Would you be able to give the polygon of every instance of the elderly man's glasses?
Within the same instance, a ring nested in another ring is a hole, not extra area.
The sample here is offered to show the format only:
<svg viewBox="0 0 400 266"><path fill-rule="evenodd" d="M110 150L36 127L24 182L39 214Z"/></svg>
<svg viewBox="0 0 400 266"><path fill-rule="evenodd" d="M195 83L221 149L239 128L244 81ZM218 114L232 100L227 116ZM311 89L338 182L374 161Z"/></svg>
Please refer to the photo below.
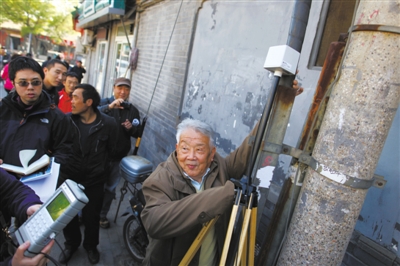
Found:
<svg viewBox="0 0 400 266"><path fill-rule="evenodd" d="M33 86L38 86L42 85L42 81L38 80L35 80L30 82L26 81L22 81L15 83L17 84L21 87L28 87L30 83Z"/></svg>

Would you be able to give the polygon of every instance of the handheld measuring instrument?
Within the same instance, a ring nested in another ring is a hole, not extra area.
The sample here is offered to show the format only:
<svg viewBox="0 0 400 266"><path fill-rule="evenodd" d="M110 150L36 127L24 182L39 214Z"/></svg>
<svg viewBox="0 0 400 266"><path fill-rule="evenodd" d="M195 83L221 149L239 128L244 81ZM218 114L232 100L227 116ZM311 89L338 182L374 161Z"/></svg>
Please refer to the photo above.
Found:
<svg viewBox="0 0 400 266"><path fill-rule="evenodd" d="M21 225L15 233L15 235L20 245L28 240L31 242L30 247L23 254L28 257L33 257L39 253L78 213L89 201L87 197L83 191L84 187L71 180L67 179L54 193L23 225Z"/></svg>

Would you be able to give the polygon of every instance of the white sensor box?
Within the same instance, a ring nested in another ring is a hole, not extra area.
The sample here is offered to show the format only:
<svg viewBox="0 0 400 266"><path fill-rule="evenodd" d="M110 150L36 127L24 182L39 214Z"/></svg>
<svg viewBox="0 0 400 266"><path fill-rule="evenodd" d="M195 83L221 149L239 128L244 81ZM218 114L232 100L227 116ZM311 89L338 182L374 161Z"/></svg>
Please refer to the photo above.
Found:
<svg viewBox="0 0 400 266"><path fill-rule="evenodd" d="M292 75L296 75L297 66L300 55L301 54L289 46L285 45L280 45L278 46L274 46L270 47L264 64L264 68L272 72L279 71L285 74Z"/></svg>

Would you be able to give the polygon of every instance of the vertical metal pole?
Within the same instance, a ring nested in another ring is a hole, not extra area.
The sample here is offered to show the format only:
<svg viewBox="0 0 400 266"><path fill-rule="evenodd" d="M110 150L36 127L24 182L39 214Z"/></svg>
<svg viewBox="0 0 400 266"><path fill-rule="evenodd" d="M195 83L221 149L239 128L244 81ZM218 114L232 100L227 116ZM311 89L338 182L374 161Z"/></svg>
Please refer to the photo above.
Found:
<svg viewBox="0 0 400 266"><path fill-rule="evenodd" d="M276 94L277 89L281 75L275 75L272 87L270 94L271 95L268 99L263 112L255 138L255 140L250 158L250 160L247 166L246 175L248 178L248 185L251 185L252 179L252 175L254 168L261 146L263 135L267 126L268 120L270 116L272 108L272 104L275 100Z"/></svg>
<svg viewBox="0 0 400 266"><path fill-rule="evenodd" d="M32 33L29 33L29 37L28 44L27 53L31 53L32 39Z"/></svg>
<svg viewBox="0 0 400 266"><path fill-rule="evenodd" d="M358 28L369 28L369 30L353 32L348 42L348 50L345 55L339 79L332 91L331 98L314 148L313 157L336 172L370 181L373 175L386 138L399 105L400 99L400 57L398 50L399 32L384 31L378 27L374 28L364 26L372 24L389 26L400 29L399 10L392 10L394 5L400 6L400 0L385 2L380 2L360 0L355 20ZM368 190L352 188L331 180L310 169L306 174L289 230L288 237L278 261L278 265L340 265Z"/></svg>

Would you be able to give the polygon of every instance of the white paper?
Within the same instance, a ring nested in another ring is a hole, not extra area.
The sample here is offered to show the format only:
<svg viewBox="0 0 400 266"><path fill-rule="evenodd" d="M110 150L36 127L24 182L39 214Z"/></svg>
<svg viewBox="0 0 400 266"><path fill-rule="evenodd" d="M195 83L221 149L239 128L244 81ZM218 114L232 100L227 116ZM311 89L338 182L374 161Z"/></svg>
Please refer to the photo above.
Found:
<svg viewBox="0 0 400 266"><path fill-rule="evenodd" d="M19 156L21 164L22 165L24 169L26 169L28 168L28 164L29 162L33 157L36 153L37 150L36 149L34 150L22 150L19 152Z"/></svg>
<svg viewBox="0 0 400 266"><path fill-rule="evenodd" d="M46 202L53 194L56 189L60 166L57 162L53 162L54 166L53 164L51 175L45 178L39 180L31 181L24 182L24 184L28 186L34 190L35 192L40 198L42 202Z"/></svg>

